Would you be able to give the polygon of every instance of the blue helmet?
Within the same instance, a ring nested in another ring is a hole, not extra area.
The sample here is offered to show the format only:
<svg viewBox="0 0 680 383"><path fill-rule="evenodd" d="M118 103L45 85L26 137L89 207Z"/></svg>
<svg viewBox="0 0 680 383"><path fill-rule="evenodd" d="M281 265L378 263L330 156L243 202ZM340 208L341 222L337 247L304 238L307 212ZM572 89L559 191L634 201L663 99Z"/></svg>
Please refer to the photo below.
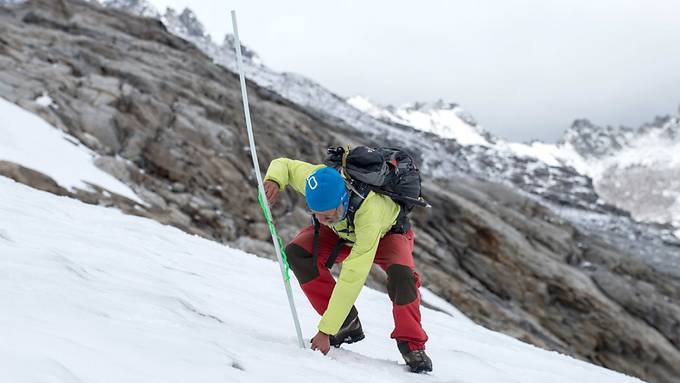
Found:
<svg viewBox="0 0 680 383"><path fill-rule="evenodd" d="M344 179L338 171L329 167L325 167L317 170L306 179L305 194L307 205L311 210L317 212L330 210L338 207L342 203L344 207L343 219L346 214L349 204L349 196Z"/></svg>

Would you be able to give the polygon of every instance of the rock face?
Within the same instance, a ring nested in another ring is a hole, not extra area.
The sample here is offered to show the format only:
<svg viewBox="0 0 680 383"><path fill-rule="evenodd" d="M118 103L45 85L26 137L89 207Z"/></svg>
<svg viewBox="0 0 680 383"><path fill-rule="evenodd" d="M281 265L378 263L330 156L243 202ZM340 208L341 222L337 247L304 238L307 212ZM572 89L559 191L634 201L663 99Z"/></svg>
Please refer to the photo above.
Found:
<svg viewBox="0 0 680 383"><path fill-rule="evenodd" d="M37 0L1 9L0 16L0 96L34 111L102 155L97 165L130 185L151 207L134 212L200 235L267 255L269 239L256 198L237 75L220 66L193 45L167 32L160 22L81 1ZM612 241L581 230L556 215L538 200L510 187L454 175L448 179L425 182L425 195L434 208L416 210L413 217L417 237L415 255L425 286L451 302L477 322L539 346L573 355L654 382L680 382L680 279L648 265ZM275 157L286 156L313 162L322 160L323 148L332 144L383 144L372 135L327 119L249 81L249 94L260 163L264 166ZM300 196L288 192L273 211L284 241L309 221ZM14 164L0 164L0 172L51 191L70 193ZM46 91L55 102L48 108L37 108L33 100ZM380 273L376 272L371 284L385 283ZM125 210L124 201L109 202Z"/></svg>

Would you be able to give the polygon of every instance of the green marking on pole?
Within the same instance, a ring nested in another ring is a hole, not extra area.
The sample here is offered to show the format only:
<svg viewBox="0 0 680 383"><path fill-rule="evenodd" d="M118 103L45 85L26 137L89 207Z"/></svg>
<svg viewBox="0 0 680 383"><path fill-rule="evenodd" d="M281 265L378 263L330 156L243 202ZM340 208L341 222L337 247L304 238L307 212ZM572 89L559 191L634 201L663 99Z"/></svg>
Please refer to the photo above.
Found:
<svg viewBox="0 0 680 383"><path fill-rule="evenodd" d="M278 241L280 253L282 257L283 262L285 266L285 280L288 281L290 280L289 271L289 267L286 254L281 239L278 235L276 231L275 227L270 217L269 211L267 210L267 206L262 199L262 193L258 192L258 200L263 212L266 221L268 226L271 233L276 239Z"/></svg>

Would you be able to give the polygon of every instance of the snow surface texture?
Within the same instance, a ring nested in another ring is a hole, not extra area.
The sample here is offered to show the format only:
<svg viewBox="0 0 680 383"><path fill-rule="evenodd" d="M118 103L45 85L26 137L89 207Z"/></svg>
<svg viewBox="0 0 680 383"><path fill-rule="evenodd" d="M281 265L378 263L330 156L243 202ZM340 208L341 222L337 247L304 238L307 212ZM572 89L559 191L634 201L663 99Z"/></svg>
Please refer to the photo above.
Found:
<svg viewBox="0 0 680 383"><path fill-rule="evenodd" d="M87 183L94 184L113 192L131 199L143 205L143 203L128 186L98 168L94 164L97 154L81 144L77 139L61 131L34 114L0 97L0 160L13 162L42 173L52 178L61 186L67 189L79 188L85 190L91 190ZM52 101L48 94L44 94L35 101L44 107L52 106Z"/></svg>
<svg viewBox="0 0 680 383"><path fill-rule="evenodd" d="M241 252L152 221L29 188L0 176L0 304L3 308L0 323L0 382L294 382L307 381L338 382L531 382L635 382L639 380L552 352L548 352L470 323L467 319L423 308L423 323L429 335L428 352L434 360L434 372L428 377L407 372L393 340L388 338L392 328L391 306L387 295L365 287L357 303L367 338L359 343L331 350L327 356L298 346L277 263ZM293 291L306 339L314 334L318 319L293 279Z"/></svg>

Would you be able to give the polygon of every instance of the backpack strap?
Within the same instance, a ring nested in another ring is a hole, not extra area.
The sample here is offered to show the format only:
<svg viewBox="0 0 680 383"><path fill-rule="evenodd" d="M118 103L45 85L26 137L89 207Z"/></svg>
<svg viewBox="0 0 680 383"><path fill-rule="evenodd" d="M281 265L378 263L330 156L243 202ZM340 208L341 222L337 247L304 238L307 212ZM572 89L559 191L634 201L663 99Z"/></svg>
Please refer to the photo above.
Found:
<svg viewBox="0 0 680 383"><path fill-rule="evenodd" d="M354 180L351 184L350 188L351 192L349 206L347 214L348 223L348 227L354 227L354 218L355 214L358 210L368 194L372 189L371 185L358 181ZM411 228L411 224L408 215L409 212L403 203L396 202L400 207L400 211L394 224L388 233L395 233L402 234L407 232Z"/></svg>
<svg viewBox="0 0 680 383"><path fill-rule="evenodd" d="M312 215L314 223L314 233L312 255L313 264L316 267L318 260L318 247L320 231L320 223L314 214ZM326 268L331 269L335 262L343 245L350 242L350 241L343 238L339 238L334 247L330 255L325 264Z"/></svg>
<svg viewBox="0 0 680 383"><path fill-rule="evenodd" d="M354 214L358 209L370 190L362 185L355 185L349 184L350 188L350 200L347 215L348 225L346 229L346 233L350 233L353 228ZM340 237L334 246L330 255L325 264L326 268L331 269L335 262L343 245L352 242L348 240ZM313 214L315 229L313 248L313 255L314 263L315 265L318 258L318 242L319 222Z"/></svg>
<svg viewBox="0 0 680 383"><path fill-rule="evenodd" d="M339 254L339 252L344 244L351 242L343 238L340 238L336 243L329 257L326 262L325 267L330 270L335 263L335 261Z"/></svg>
<svg viewBox="0 0 680 383"><path fill-rule="evenodd" d="M314 267L316 267L318 259L318 247L320 228L320 224L315 214L312 215L314 226L314 234L313 241L312 258Z"/></svg>
<svg viewBox="0 0 680 383"><path fill-rule="evenodd" d="M348 185L350 189L350 196L349 205L347 213L348 227L354 227L354 218L355 214L358 210L370 191L370 185L356 180L351 180Z"/></svg>
<svg viewBox="0 0 680 383"><path fill-rule="evenodd" d="M407 232L411 227L410 220L408 216L408 212L406 208L403 204L399 204L400 206L400 211L398 215L395 223L390 230L389 233L403 234Z"/></svg>
<svg viewBox="0 0 680 383"><path fill-rule="evenodd" d="M350 179L349 175L346 170L347 162L347 158L349 155L351 150L349 144L344 150L344 152L342 156L341 165L341 169L346 177L346 178Z"/></svg>

